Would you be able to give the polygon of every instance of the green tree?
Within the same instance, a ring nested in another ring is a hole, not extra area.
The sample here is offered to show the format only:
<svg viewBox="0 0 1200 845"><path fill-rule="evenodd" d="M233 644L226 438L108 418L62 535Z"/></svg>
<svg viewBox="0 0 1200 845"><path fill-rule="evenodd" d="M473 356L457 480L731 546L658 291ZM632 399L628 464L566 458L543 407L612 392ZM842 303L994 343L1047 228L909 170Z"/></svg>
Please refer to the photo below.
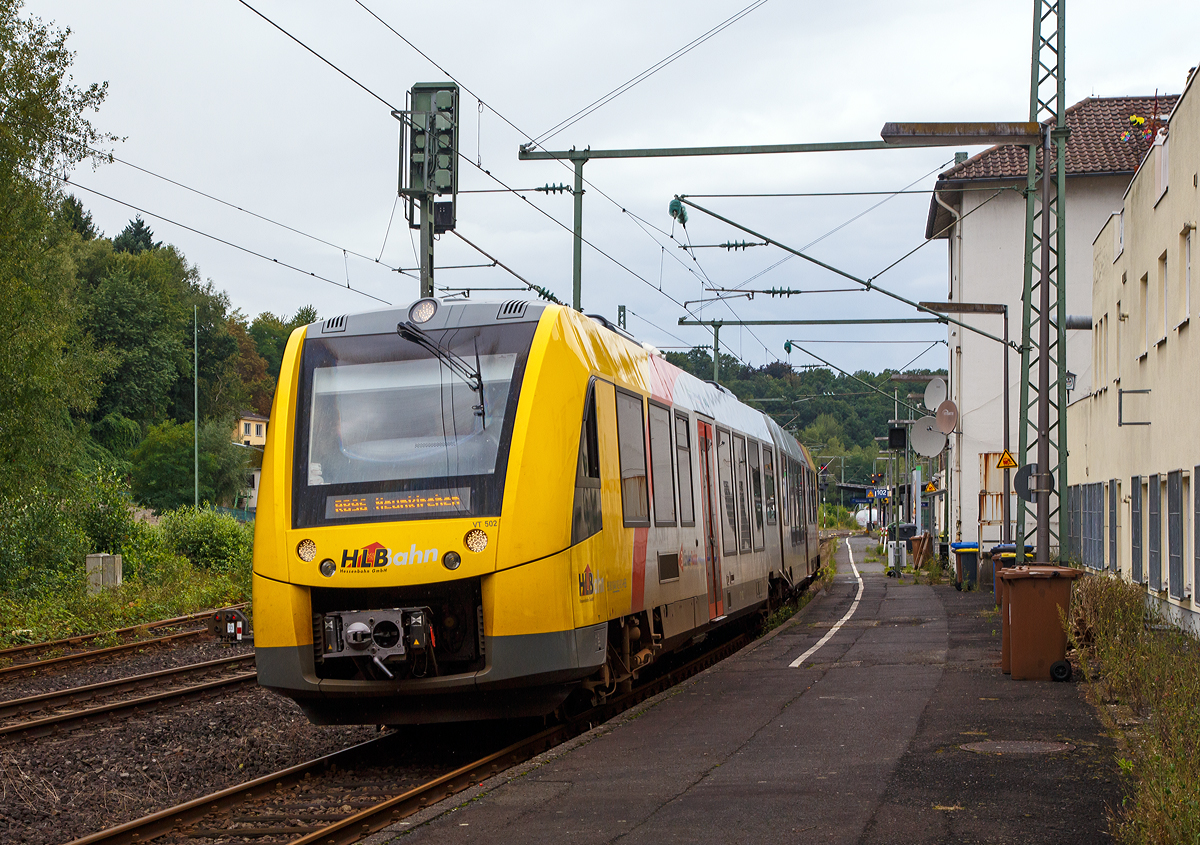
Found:
<svg viewBox="0 0 1200 845"><path fill-rule="evenodd" d="M113 247L115 251L136 254L144 251L160 248L163 243L153 241L153 232L138 214L113 241Z"/></svg>
<svg viewBox="0 0 1200 845"><path fill-rule="evenodd" d="M98 237L98 233L94 225L91 213L85 210L81 202L73 195L66 195L61 201L58 212L58 218L71 229L80 235L84 241L92 240Z"/></svg>
<svg viewBox="0 0 1200 845"><path fill-rule="evenodd" d="M294 329L315 322L318 318L316 310L312 305L302 306L292 317L279 317L270 312L263 312L249 325L249 333L255 342L258 352L266 362L267 372L271 379L273 385L280 371L287 342Z"/></svg>
<svg viewBox="0 0 1200 845"><path fill-rule="evenodd" d="M54 177L90 155L87 149L112 139L94 130L83 115L102 104L107 86L94 84L82 90L73 84L69 71L73 55L66 47L67 31L20 17L18 0L0 0L0 326L0 460L0 500L19 495L36 483L52 491L71 485L83 441L75 418L92 407L106 363L78 330L74 272L68 249L72 237L68 224L54 216L63 203Z"/></svg>
<svg viewBox="0 0 1200 845"><path fill-rule="evenodd" d="M151 427L132 455L132 484L134 500L159 512L170 510L194 503L195 491L193 424L168 421ZM201 503L231 504L247 484L248 449L232 442L233 420L212 420L200 425L199 492Z"/></svg>

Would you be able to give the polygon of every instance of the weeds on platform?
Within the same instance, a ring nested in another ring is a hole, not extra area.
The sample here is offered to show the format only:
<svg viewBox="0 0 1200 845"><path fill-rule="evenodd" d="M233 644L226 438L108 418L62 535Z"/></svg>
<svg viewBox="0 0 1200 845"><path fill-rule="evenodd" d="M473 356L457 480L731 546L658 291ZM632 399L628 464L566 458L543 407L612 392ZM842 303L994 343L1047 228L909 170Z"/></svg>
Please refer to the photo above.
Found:
<svg viewBox="0 0 1200 845"><path fill-rule="evenodd" d="M813 599L818 590L828 588L837 572L835 557L839 540L830 538L823 544L821 553L822 567L816 580L805 592L774 610L763 622L759 635L762 636L785 622L802 609Z"/></svg>
<svg viewBox="0 0 1200 845"><path fill-rule="evenodd" d="M1200 643L1182 631L1164 625L1156 612L1148 610L1143 588L1108 576L1079 578L1074 587L1068 633L1096 703L1128 708L1135 718L1138 730L1125 733L1128 757L1120 760L1121 771L1131 779L1129 796L1112 822L1115 841L1132 845L1159 845L1200 842L1200 679Z"/></svg>

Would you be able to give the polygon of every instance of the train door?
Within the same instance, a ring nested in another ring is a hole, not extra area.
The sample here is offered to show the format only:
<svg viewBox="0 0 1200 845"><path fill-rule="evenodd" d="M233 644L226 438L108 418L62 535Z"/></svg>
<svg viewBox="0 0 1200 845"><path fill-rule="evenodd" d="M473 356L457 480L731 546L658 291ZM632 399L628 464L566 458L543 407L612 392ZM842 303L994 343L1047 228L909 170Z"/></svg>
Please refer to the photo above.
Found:
<svg viewBox="0 0 1200 845"><path fill-rule="evenodd" d="M705 543L705 558L709 612L710 620L716 619L724 615L722 584L721 558L717 544L714 495L716 486L713 482L714 462L713 433L712 424L702 421L697 421L698 435L703 531Z"/></svg>

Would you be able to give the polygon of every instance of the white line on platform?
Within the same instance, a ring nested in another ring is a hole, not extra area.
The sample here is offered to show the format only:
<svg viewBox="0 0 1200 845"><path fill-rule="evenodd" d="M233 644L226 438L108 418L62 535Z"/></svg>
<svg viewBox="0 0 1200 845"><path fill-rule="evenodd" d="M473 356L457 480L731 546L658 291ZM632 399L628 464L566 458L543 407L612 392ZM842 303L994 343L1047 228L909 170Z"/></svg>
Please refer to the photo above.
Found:
<svg viewBox="0 0 1200 845"><path fill-rule="evenodd" d="M847 613L811 648L790 664L790 668L798 668L812 655L831 639L837 632L853 615L859 605L865 585L855 564L852 550L848 537L846 543L852 568L858 583L857 595Z"/></svg>

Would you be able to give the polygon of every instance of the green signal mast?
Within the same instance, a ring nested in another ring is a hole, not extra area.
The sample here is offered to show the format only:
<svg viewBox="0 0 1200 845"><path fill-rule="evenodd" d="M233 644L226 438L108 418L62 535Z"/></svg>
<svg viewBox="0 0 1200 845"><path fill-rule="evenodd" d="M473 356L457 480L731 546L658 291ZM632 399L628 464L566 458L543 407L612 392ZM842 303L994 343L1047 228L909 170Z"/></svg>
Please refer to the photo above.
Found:
<svg viewBox="0 0 1200 845"><path fill-rule="evenodd" d="M420 285L422 298L434 296L434 236L454 229L456 224L456 198L458 190L459 106L459 87L454 82L415 83L407 96L407 110L391 113L403 122L398 193L405 198L406 214L410 228L420 229ZM448 200L437 199L448 196Z"/></svg>

